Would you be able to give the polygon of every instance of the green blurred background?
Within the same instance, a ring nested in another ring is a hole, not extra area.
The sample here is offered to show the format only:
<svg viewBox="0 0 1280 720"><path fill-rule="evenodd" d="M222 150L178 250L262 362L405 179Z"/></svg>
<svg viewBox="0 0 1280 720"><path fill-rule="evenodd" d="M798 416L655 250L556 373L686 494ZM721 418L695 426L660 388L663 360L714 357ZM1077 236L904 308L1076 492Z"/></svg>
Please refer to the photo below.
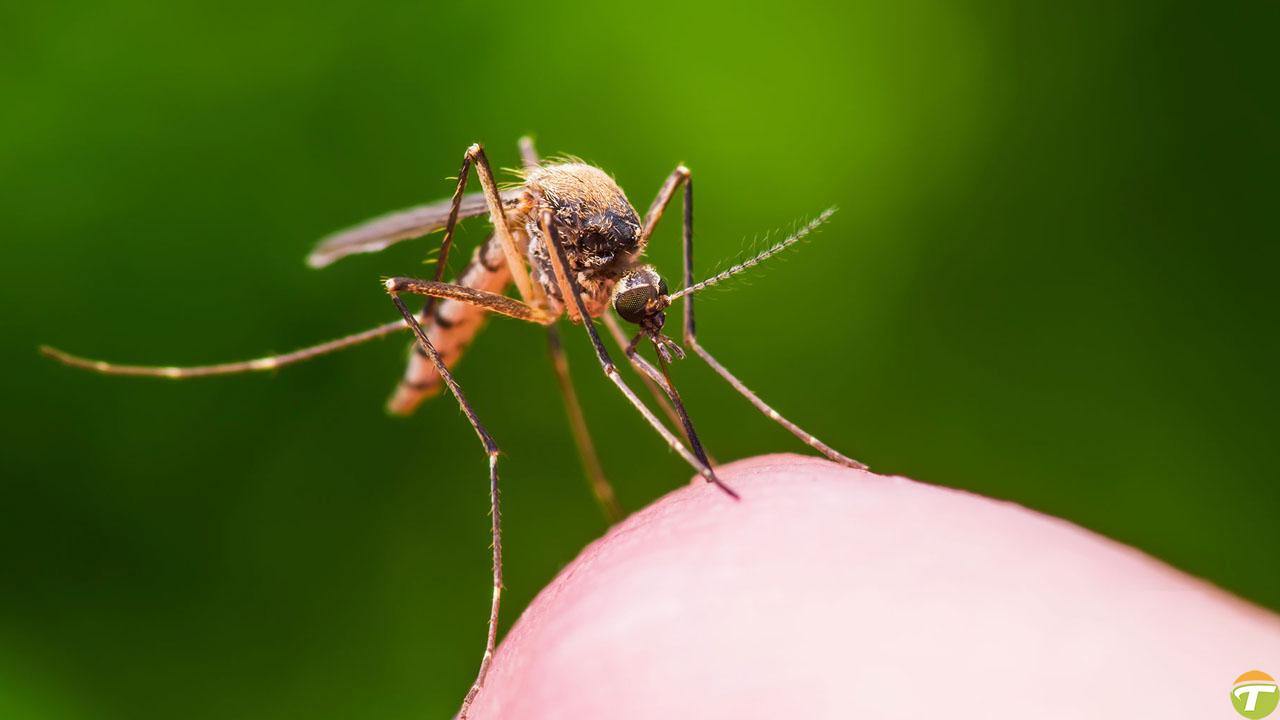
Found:
<svg viewBox="0 0 1280 720"><path fill-rule="evenodd" d="M435 400L406 422L385 417L381 406L402 370L406 339L393 338L277 374L182 383L93 377L38 358L39 342L122 362L203 363L286 350L395 319L378 278L424 272L425 241L310 272L301 259L319 235L387 210L446 196L465 146L482 140L497 165L517 165L516 137L532 131L544 153L575 153L610 170L642 209L678 161L697 173L699 250L704 271L753 247L753 240L835 203L843 209L817 239L699 304L704 342L782 412L874 468L1020 502L1120 539L1266 606L1280 608L1276 294L1278 153L1274 46L1278 6L957 3L544 5L88 2L10 3L0 13L0 201L3 205L3 520L0 535L0 716L20 718L449 717L477 664L489 590L484 461L453 401ZM494 321L460 368L460 378L503 447L508 596L503 628L567 560L605 528L580 474L536 327ZM609 473L629 510L647 504L691 475L603 380L578 330L566 334L582 397ZM691 360L675 371L711 451L723 460L802 447ZM678 224L666 225L649 253L670 278L679 276ZM484 225L471 223L461 242L476 243Z"/></svg>

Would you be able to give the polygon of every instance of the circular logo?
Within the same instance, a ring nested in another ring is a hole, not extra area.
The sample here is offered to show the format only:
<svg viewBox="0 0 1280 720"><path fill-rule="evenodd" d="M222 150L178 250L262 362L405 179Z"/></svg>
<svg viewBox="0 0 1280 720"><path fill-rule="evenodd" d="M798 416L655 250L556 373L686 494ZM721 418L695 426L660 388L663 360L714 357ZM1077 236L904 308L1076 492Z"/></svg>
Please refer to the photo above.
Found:
<svg viewBox="0 0 1280 720"><path fill-rule="evenodd" d="M1280 703L1280 691L1274 678L1259 670L1251 670L1238 677L1233 684L1230 697L1234 708L1242 716L1251 720L1257 720L1269 716Z"/></svg>

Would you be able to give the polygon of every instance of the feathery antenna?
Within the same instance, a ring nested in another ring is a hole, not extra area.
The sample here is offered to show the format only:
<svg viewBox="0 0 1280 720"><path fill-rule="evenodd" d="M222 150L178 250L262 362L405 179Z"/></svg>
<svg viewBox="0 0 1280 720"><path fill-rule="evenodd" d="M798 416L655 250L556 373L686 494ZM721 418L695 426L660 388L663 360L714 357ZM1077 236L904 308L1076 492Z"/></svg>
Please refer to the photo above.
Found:
<svg viewBox="0 0 1280 720"><path fill-rule="evenodd" d="M681 297L694 293L721 282L758 264L790 247L812 232L829 219L832 214L836 211L836 207L830 207L791 235L755 256L706 279L673 293L668 296L669 301L673 302Z"/></svg>

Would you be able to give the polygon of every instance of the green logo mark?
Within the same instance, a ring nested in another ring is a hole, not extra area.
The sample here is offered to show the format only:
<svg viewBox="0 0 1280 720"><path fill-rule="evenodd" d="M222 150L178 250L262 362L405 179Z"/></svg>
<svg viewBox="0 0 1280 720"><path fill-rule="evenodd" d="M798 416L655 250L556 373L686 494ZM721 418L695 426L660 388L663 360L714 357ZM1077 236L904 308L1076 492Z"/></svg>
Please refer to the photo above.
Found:
<svg viewBox="0 0 1280 720"><path fill-rule="evenodd" d="M1242 716L1251 720L1257 720L1269 716L1280 703L1280 691L1274 678L1260 670L1252 670L1243 674L1236 679L1231 690L1231 701L1236 711Z"/></svg>

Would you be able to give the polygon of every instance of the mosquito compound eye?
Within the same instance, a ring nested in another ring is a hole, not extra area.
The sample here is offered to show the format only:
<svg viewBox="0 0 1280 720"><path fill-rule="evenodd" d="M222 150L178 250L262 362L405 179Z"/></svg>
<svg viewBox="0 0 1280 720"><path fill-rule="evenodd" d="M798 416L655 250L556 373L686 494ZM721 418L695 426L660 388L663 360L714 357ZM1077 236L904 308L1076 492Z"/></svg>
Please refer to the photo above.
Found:
<svg viewBox="0 0 1280 720"><path fill-rule="evenodd" d="M612 300L614 308L621 317L631 323L639 324L646 316L649 303L666 292L665 283L653 267L644 264L629 270L622 275L615 286Z"/></svg>
<svg viewBox="0 0 1280 720"><path fill-rule="evenodd" d="M647 285L639 285L622 290L614 294L613 305L620 317L629 322L639 324L645 316L648 302L656 297L654 287Z"/></svg>

